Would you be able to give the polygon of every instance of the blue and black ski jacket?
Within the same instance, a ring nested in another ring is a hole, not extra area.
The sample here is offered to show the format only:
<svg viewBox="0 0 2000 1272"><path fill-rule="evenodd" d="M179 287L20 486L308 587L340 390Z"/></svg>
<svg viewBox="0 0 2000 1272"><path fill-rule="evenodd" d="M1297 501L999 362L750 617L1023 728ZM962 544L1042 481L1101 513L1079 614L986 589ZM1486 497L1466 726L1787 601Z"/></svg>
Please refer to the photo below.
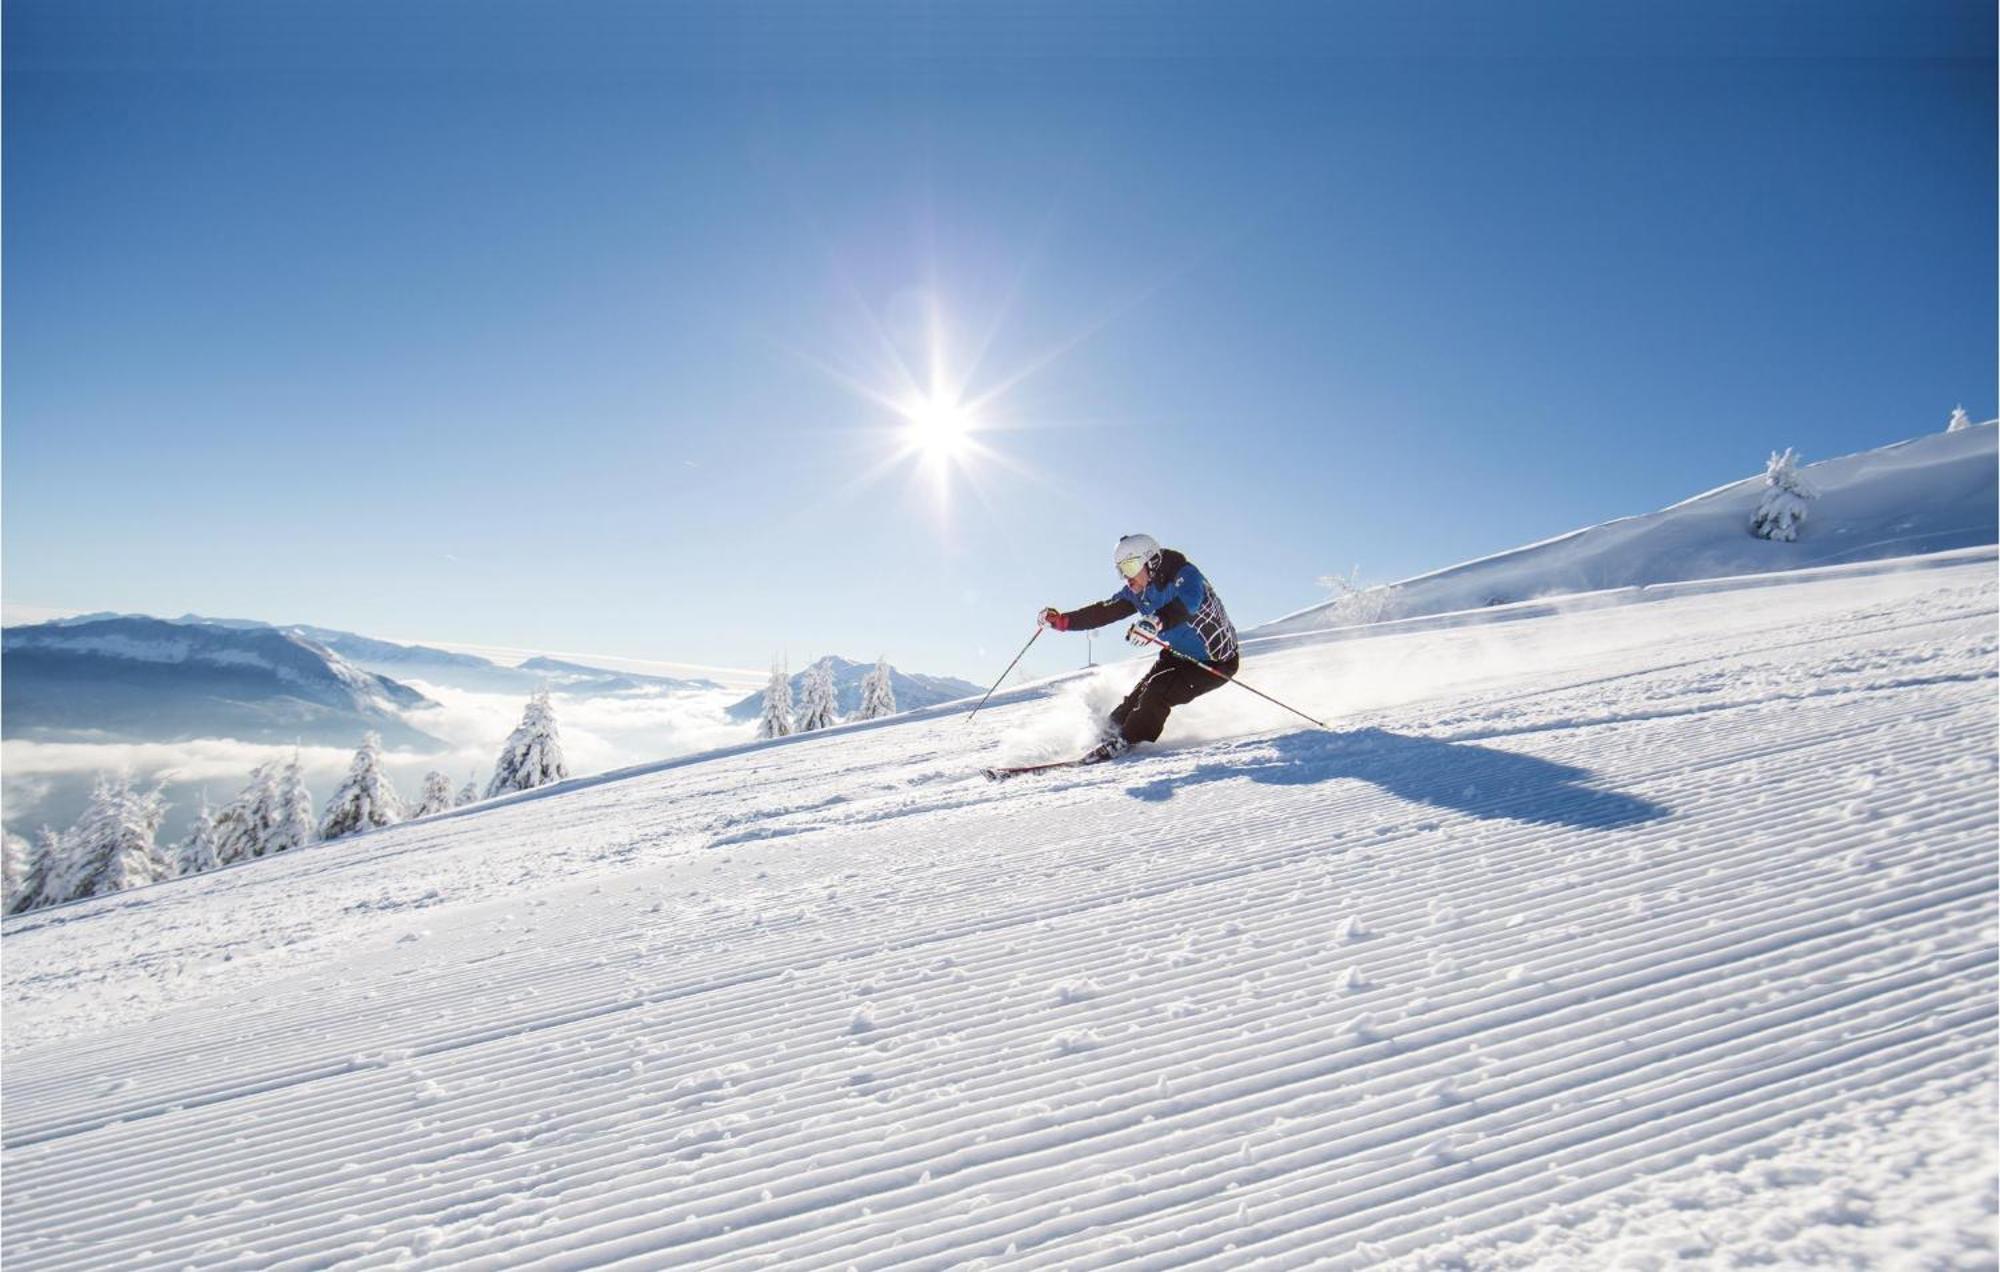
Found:
<svg viewBox="0 0 2000 1272"><path fill-rule="evenodd" d="M1161 626L1161 638L1184 656L1216 664L1234 658L1238 654L1237 635L1218 595L1199 570L1177 550L1163 549L1158 568L1150 572L1146 588L1137 591L1128 583L1109 599L1063 613L1069 630L1097 629L1136 613L1155 617Z"/></svg>

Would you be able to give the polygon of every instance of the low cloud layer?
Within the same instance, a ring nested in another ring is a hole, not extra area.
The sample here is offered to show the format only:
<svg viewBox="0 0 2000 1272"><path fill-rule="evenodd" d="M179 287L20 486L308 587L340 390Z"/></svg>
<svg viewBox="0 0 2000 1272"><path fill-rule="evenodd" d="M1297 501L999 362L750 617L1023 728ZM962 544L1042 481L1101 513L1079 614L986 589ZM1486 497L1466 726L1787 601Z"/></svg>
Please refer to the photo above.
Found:
<svg viewBox="0 0 2000 1272"><path fill-rule="evenodd" d="M184 834L201 797L219 805L236 796L257 764L298 754L316 805L324 805L346 772L354 754L349 748L257 744L227 738L169 743L91 743L9 740L0 746L0 794L7 831L29 835L42 823L66 827L78 817L96 773L125 771L143 784L162 783L173 805L161 837L167 842ZM554 701L570 773L582 776L748 740L753 727L729 721L723 712L741 693L729 692L639 694ZM385 753L385 765L399 792L410 801L420 793L425 774L434 768L448 774L455 789L471 778L483 789L503 742L519 721L525 701L517 695L470 692L423 682L410 682L439 705L406 715L412 725L446 742L449 749L439 754Z"/></svg>
<svg viewBox="0 0 2000 1272"><path fill-rule="evenodd" d="M583 775L691 753L748 739L750 727L727 720L725 709L742 695L734 690L694 693L631 694L592 698L553 698L565 754L573 774ZM407 682L438 703L437 707L407 714L411 724L450 743L454 755L479 765L483 783L504 740L520 720L525 700L517 696L472 692L420 681Z"/></svg>

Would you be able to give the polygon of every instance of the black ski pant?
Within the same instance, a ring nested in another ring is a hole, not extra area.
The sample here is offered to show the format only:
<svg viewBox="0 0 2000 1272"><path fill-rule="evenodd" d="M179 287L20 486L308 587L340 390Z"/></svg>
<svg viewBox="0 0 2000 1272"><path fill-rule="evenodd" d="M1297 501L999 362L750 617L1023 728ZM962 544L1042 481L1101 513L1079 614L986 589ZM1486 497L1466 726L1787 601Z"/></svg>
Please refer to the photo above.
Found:
<svg viewBox="0 0 2000 1272"><path fill-rule="evenodd" d="M1157 741L1171 710L1223 685L1224 681L1204 668L1210 668L1224 676L1233 676L1239 665L1239 658L1235 655L1224 661L1197 664L1163 650L1154 664L1110 716L1110 721L1128 744Z"/></svg>

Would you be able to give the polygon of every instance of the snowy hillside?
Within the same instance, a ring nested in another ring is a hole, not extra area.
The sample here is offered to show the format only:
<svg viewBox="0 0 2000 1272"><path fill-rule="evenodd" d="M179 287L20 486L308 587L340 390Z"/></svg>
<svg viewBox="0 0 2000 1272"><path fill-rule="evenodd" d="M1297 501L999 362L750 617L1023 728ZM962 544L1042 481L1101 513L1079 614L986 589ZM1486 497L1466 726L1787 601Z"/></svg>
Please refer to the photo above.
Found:
<svg viewBox="0 0 2000 1272"><path fill-rule="evenodd" d="M1336 723L1323 734L1226 688L1174 716L1164 745L1105 766L991 785L979 765L1073 750L1137 662L1003 693L971 725L950 708L608 775L242 867L5 921L3 1257L10 1272L73 1267L1242 1267L1260 1258L1280 1267L1993 1266L1996 1172L1996 558L1982 550L1497 623L1252 644L1243 677Z"/></svg>
<svg viewBox="0 0 2000 1272"><path fill-rule="evenodd" d="M1752 536L1748 529L1765 490L1762 476L1738 481L1652 514L1625 518L1405 580L1357 597L1315 605L1254 629L1252 635L1278 635L1459 611L1561 595L1932 553L2000 542L2000 492L1996 492L1997 426L1990 422L1802 467L1800 474L1817 493L1797 541L1774 542Z"/></svg>

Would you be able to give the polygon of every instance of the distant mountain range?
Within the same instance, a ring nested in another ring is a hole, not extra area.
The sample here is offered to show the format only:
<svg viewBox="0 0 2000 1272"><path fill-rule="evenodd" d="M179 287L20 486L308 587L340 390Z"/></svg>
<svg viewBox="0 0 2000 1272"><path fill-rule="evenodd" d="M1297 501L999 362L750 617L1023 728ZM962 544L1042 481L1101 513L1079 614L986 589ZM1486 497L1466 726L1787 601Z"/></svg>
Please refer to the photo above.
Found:
<svg viewBox="0 0 2000 1272"><path fill-rule="evenodd" d="M422 730L422 709L439 705L409 682L480 693L531 693L542 688L575 698L718 691L715 681L624 672L541 655L509 668L471 654L381 640L335 629L187 615L171 621L142 615L99 613L4 629L4 664L0 664L0 723L7 738L86 742L170 742L201 738L353 746L368 730L378 732L390 749L443 750L446 743ZM891 682L901 710L977 695L981 687L953 678L909 674L891 668ZM848 716L859 708L860 682L873 665L830 656L840 713ZM732 721L755 720L762 702L757 692L726 709ZM792 678L795 699L803 692L804 671Z"/></svg>
<svg viewBox="0 0 2000 1272"><path fill-rule="evenodd" d="M474 655L385 641L339 630L187 615L173 621L132 614L97 613L4 630L4 674L0 674L0 723L7 737L47 741L165 742L204 738L353 745L371 729L392 749L441 750L445 744L405 719L401 713L438 705L398 676L476 692L529 694L541 688L572 696L717 690L716 682L625 673L543 656L509 668Z"/></svg>
<svg viewBox="0 0 2000 1272"><path fill-rule="evenodd" d="M608 670L537 655L519 664L518 671L546 685L557 693L594 696L637 691L680 690L715 690L723 687L711 680L674 678Z"/></svg>
<svg viewBox="0 0 2000 1272"><path fill-rule="evenodd" d="M5 671L0 676L0 725L7 737L52 741L173 741L212 736L276 743L296 741L352 746L367 731L378 731L389 746L440 749L443 743L406 723L399 713L436 704L398 680L361 668L303 635L267 626L177 622L138 616L87 616L45 624L8 628L0 636Z"/></svg>
<svg viewBox="0 0 2000 1272"><path fill-rule="evenodd" d="M905 711L980 694L983 687L955 678L904 673L891 666L890 680L899 710ZM843 717L853 715L860 707L860 683L875 664L852 661L829 654L811 665L830 664L833 669L838 711ZM761 712L764 691L758 690L728 708L729 719L740 721L756 720ZM789 677L793 704L799 703L809 667Z"/></svg>
<svg viewBox="0 0 2000 1272"><path fill-rule="evenodd" d="M707 679L666 677L616 671L543 656L532 657L515 667L502 666L482 657L419 645L403 645L333 629L299 625L280 629L300 634L324 645L360 668L477 692L511 692L527 694L544 687L557 694L580 697L639 692L716 690L722 686Z"/></svg>
<svg viewBox="0 0 2000 1272"><path fill-rule="evenodd" d="M272 624L256 620L209 617L190 613L173 620L160 620L141 615L101 612L59 620L42 626L70 627L114 620L142 620L240 631L273 630L293 635L326 649L357 668L405 680L415 680L475 692L528 694L542 688L568 696L599 696L631 692L673 690L715 690L723 687L710 679L676 678L617 671L543 656L532 657L517 666L503 666L483 657L417 644L404 644L307 624Z"/></svg>

